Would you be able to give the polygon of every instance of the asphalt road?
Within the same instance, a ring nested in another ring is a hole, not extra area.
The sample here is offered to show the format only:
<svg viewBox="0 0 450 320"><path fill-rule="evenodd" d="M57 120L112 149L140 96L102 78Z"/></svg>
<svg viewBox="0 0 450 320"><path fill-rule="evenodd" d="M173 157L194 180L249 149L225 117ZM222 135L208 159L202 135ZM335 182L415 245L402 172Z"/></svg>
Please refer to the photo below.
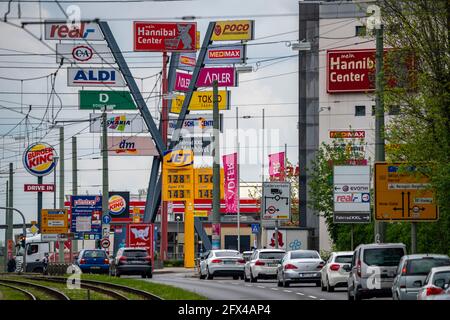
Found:
<svg viewBox="0 0 450 320"><path fill-rule="evenodd" d="M144 280L171 285L181 288L203 295L212 300L347 300L346 288L338 288L332 293L324 292L313 284L291 284L289 288L278 287L275 280L260 280L256 283L248 283L241 280L234 280L228 277L216 277L212 280L201 280L191 274L164 274L158 275L154 274L153 278Z"/></svg>

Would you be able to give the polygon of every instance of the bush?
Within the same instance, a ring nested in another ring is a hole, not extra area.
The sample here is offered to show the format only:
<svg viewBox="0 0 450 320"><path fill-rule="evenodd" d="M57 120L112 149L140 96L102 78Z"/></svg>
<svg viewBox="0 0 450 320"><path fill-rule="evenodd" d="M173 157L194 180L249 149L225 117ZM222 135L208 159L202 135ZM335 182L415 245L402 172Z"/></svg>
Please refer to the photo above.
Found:
<svg viewBox="0 0 450 320"><path fill-rule="evenodd" d="M168 260L164 261L164 267L183 267L184 265L184 260Z"/></svg>

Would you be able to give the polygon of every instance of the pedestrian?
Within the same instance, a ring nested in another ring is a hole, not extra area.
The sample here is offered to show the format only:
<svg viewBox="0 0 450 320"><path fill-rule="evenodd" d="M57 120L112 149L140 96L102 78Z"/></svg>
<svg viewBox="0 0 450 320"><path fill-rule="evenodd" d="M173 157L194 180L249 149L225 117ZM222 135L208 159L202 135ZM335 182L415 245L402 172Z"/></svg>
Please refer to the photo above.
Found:
<svg viewBox="0 0 450 320"><path fill-rule="evenodd" d="M10 272L14 272L16 269L16 261L14 257L10 258L12 259L9 259L7 266L7 271Z"/></svg>
<svg viewBox="0 0 450 320"><path fill-rule="evenodd" d="M44 255L43 262L42 260L43 264L43 274L46 275L47 275L48 271L49 255L50 254L46 252Z"/></svg>

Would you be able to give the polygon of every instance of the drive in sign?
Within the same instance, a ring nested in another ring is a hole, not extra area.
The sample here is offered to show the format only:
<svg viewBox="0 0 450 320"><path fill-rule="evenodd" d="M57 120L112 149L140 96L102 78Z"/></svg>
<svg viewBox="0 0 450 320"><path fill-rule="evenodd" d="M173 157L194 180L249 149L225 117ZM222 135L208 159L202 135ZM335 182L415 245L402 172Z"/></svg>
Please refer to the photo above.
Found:
<svg viewBox="0 0 450 320"><path fill-rule="evenodd" d="M81 64L85 63L96 64L104 63L111 64L116 63L107 45L105 44L60 44L62 43L56 45L56 49L57 53L56 58L57 63L60 63L62 59L64 63L74 63Z"/></svg>
<svg viewBox="0 0 450 320"><path fill-rule="evenodd" d="M218 67L216 68L202 68L199 73L197 83L197 87L208 87L213 85L213 81L218 80L218 87L233 87L237 86L237 77L235 69L232 67Z"/></svg>
<svg viewBox="0 0 450 320"><path fill-rule="evenodd" d="M187 23L163 22L146 22L136 21L134 24L134 51L155 51L159 52L196 51L196 43L197 39L196 34L196 23L191 22Z"/></svg>
<svg viewBox="0 0 450 320"><path fill-rule="evenodd" d="M67 84L69 87L88 86L92 86L123 87L126 85L124 80L120 72L113 68L68 68L67 72L68 80Z"/></svg>

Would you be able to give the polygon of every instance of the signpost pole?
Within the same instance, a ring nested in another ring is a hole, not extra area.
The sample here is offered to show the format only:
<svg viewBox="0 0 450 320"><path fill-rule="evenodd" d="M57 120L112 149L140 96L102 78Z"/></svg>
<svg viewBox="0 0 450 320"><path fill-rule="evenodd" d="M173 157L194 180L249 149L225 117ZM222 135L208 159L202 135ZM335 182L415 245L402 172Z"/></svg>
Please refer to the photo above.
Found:
<svg viewBox="0 0 450 320"><path fill-rule="evenodd" d="M219 119L218 96L218 82L216 79L213 83L213 127L214 125L213 134L214 138L213 153L213 198L212 205L213 203L212 226L212 249L221 249L220 238L220 234L218 231L218 227L220 230L220 161L219 138Z"/></svg>
<svg viewBox="0 0 450 320"><path fill-rule="evenodd" d="M237 153L237 198L238 196L237 205L237 248L239 252L241 251L240 240L241 233L240 226L240 164L239 160L240 152L239 135L238 126L238 107L236 107L236 139L237 145L236 149Z"/></svg>
<svg viewBox="0 0 450 320"><path fill-rule="evenodd" d="M77 171L78 173L77 164L77 139L74 135L72 138L72 195L76 196L77 194L78 196L78 178ZM73 239L74 240L71 240L72 244L71 249L71 261L68 262L72 262L72 256L73 252L78 252L78 241L77 239Z"/></svg>
<svg viewBox="0 0 450 320"><path fill-rule="evenodd" d="M43 198L43 194L40 190L37 195L37 210L38 222L38 226L41 230L42 228L42 215L41 210L42 212L43 201L42 196ZM38 176L37 179L37 184L39 185L43 183L43 178L42 176ZM56 183L53 184L55 184L54 189L54 195L56 199ZM55 177L56 175L56 168L54 169L55 171ZM56 205L56 201L55 199L55 203Z"/></svg>
<svg viewBox="0 0 450 320"><path fill-rule="evenodd" d="M384 116L383 81L384 76L383 69L383 25L381 25L375 29L376 37L376 100L375 133L375 161L385 161L385 150L384 127L385 120ZM384 232L385 224L379 221L375 221L375 242L380 241L382 244L385 240Z"/></svg>
<svg viewBox="0 0 450 320"><path fill-rule="evenodd" d="M355 225L351 224L351 249L353 252L354 248L354 226Z"/></svg>
<svg viewBox="0 0 450 320"><path fill-rule="evenodd" d="M106 107L102 114L102 151L101 149L102 155L102 216L109 214L109 188L108 165L108 159L107 136L107 124ZM104 228L109 228L109 224L103 224L102 220L102 238L105 238L103 232ZM108 232L108 238L109 236L109 230Z"/></svg>
<svg viewBox="0 0 450 320"><path fill-rule="evenodd" d="M60 160L59 158L60 163L59 192L59 205L60 209L64 209L64 127L60 125L59 129L59 133L60 155ZM65 258L64 253L64 241L60 241L59 244L59 250L58 255L59 259L59 263L64 263Z"/></svg>
<svg viewBox="0 0 450 320"><path fill-rule="evenodd" d="M413 221L411 223L411 254L415 254L417 251L417 222Z"/></svg>
<svg viewBox="0 0 450 320"><path fill-rule="evenodd" d="M9 210L6 210L6 224L7 228L5 232L5 252L4 257L5 255L4 264L4 268L5 273L7 270L7 266L9 258L9 253L8 249L9 243L12 239L9 238L9 229L11 224L12 226L12 222L8 221L10 220ZM8 184L9 186L9 182L7 179L6 184L6 193L5 191L6 200L5 198L6 207L9 207L9 189Z"/></svg>

